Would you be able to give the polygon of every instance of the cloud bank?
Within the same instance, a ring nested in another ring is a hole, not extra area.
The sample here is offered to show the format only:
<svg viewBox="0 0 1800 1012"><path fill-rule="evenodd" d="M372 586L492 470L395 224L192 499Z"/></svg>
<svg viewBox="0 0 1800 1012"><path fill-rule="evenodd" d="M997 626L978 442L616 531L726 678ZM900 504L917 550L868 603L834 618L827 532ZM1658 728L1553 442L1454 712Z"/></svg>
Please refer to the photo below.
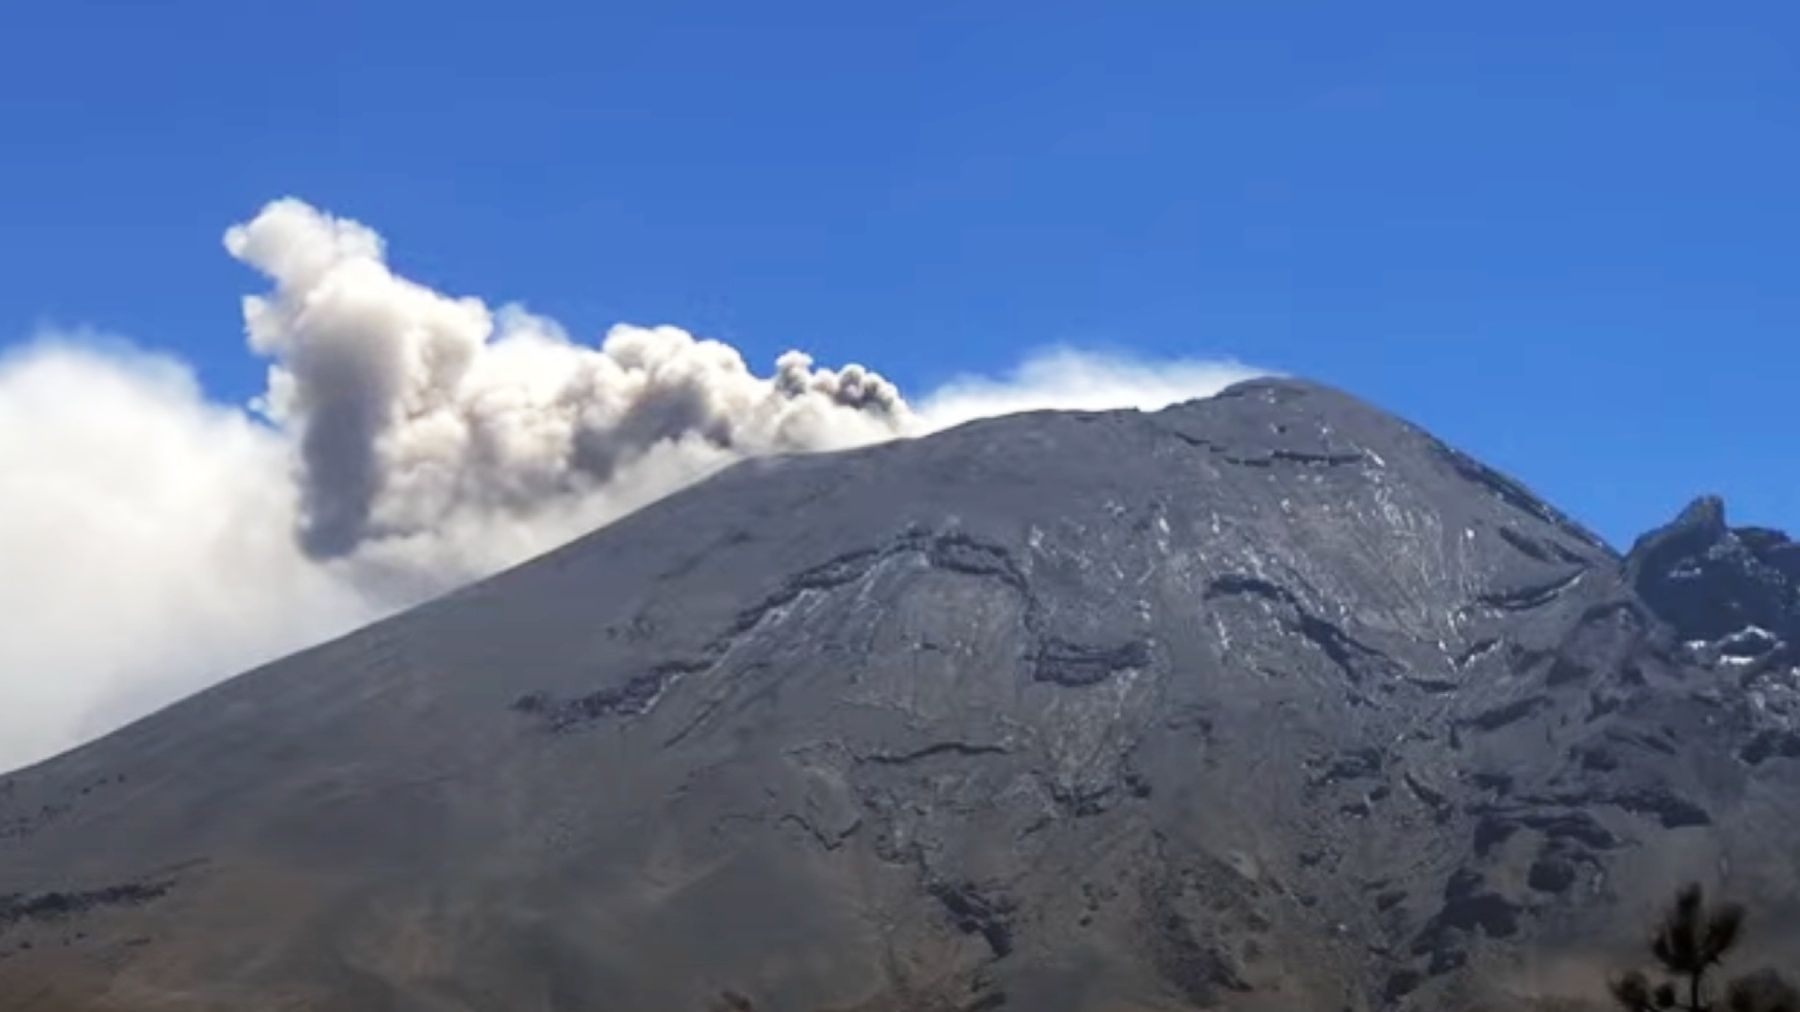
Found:
<svg viewBox="0 0 1800 1012"><path fill-rule="evenodd" d="M295 512L283 438L237 410L205 402L191 374L176 362L89 342L40 344L0 360L0 615L0 769L47 755L251 664L344 629L379 612L355 587L303 555L293 535Z"/></svg>
<svg viewBox="0 0 1800 1012"><path fill-rule="evenodd" d="M0 582L0 771L49 755L231 674L544 551L749 455L835 449L919 434L983 416L1040 408L1161 407L1257 374L1236 362L1146 361L1068 349L1043 351L1001 377L960 376L911 405L889 381L859 365L820 369L802 352L786 352L761 376L733 348L674 327L615 326L591 346L525 310L439 292L393 273L378 233L288 198L225 233L226 251L267 278L269 290L243 299L248 348L269 361L267 390L248 408L209 401L184 363L87 334L46 335L0 357L0 542L7 578Z"/></svg>

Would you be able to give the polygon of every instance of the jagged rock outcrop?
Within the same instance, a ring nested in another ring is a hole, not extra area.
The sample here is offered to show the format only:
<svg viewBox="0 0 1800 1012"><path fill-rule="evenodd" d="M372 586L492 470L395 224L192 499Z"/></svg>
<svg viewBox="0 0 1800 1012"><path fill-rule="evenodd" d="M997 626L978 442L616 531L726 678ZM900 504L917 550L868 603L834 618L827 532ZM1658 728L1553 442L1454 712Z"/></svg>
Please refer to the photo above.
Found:
<svg viewBox="0 0 1800 1012"><path fill-rule="evenodd" d="M1779 532L1760 528L1731 528L1726 525L1723 501L1708 496L1691 503L1673 523L1641 537L1624 563L1631 585L1647 606L1684 642L1699 661L1710 666L1764 667L1797 660L1793 645L1800 642L1800 545Z"/></svg>
<svg viewBox="0 0 1800 1012"><path fill-rule="evenodd" d="M1675 878L1715 868L1777 915L1800 875L1787 835L1799 812L1794 546L1773 532L1730 528L1706 500L1623 557L1517 484L1412 427L1325 387L1271 379L1161 412L1026 414L849 453L749 462L510 573L227 683L75 752L0 781L0 1004L26 1009L606 1009L610 1012L968 1010L1512 1008L1598 984L1609 945L1635 943L1633 913Z"/></svg>

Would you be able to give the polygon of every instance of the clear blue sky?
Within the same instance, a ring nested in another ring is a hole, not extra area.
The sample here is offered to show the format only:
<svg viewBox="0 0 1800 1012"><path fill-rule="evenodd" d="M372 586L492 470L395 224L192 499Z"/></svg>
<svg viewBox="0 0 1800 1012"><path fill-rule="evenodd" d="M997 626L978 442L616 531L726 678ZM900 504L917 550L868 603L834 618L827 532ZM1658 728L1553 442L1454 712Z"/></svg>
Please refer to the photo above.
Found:
<svg viewBox="0 0 1800 1012"><path fill-rule="evenodd" d="M915 392L956 371L999 368L1051 341L1103 345L1160 355L1221 353L1339 385L1410 417L1519 476L1620 543L1702 490L1726 494L1738 519L1800 528L1794 401L1800 379L1800 9L1791 3L1309 4L1273 1L1094 4L657 4L106 3L63 0L0 7L0 341L20 340L43 323L95 325L189 358L214 396L240 400L259 388L262 366L243 351L237 297L261 284L220 249L220 230L284 193L366 221L388 235L399 269L450 291L523 302L588 336L613 321L673 322L735 343L761 369L785 346L870 363Z"/></svg>

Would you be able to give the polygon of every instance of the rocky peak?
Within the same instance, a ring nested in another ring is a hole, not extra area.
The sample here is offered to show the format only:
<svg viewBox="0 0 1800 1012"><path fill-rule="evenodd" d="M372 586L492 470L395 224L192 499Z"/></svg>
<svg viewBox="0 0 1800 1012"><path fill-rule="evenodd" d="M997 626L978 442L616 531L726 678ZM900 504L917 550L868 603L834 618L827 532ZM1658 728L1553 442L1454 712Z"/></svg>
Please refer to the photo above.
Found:
<svg viewBox="0 0 1800 1012"><path fill-rule="evenodd" d="M1725 506L1721 498L1707 495L1692 502L1672 522L1639 538L1624 562L1628 579L1643 601L1686 642L1706 644L1722 656L1749 658L1765 656L1782 645L1800 642L1800 546L1779 531L1753 527L1733 528L1727 523Z"/></svg>

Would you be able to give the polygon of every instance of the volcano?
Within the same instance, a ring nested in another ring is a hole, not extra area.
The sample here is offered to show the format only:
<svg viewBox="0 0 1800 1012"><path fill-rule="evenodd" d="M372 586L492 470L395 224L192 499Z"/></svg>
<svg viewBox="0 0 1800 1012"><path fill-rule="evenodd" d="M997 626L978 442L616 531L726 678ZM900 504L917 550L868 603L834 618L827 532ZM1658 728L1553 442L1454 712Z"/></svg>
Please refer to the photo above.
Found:
<svg viewBox="0 0 1800 1012"><path fill-rule="evenodd" d="M1800 546L1773 530L1730 527L1717 500L1703 499L1622 556L1519 484L1412 426L1334 390L1293 380L1258 380L1158 412L1026 413L849 452L748 461L525 565L335 641L244 674L75 751L0 779L0 1007L29 1010L596 1010L600 1012L1143 1012L1188 1009L1565 1008L1594 995L1672 883L1692 876L1751 901L1752 939L1779 947L1799 883Z"/></svg>

